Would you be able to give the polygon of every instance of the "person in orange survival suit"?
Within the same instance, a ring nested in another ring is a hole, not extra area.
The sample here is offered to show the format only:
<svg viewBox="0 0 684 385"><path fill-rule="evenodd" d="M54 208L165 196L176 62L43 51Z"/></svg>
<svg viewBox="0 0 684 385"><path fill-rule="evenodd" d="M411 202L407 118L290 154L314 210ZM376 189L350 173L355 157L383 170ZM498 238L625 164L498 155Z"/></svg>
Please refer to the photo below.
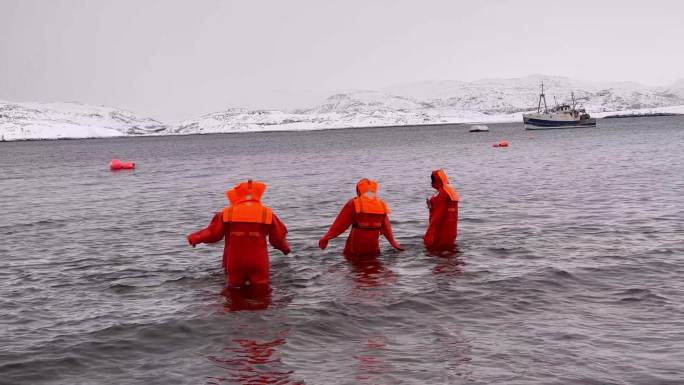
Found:
<svg viewBox="0 0 684 385"><path fill-rule="evenodd" d="M344 255L348 257L380 255L379 236L382 234L396 250L404 250L394 239L389 218L389 210L386 203L377 197L378 182L363 178L356 185L357 196L346 203L326 234L319 241L319 248L326 249L329 240L335 238L353 226L345 245Z"/></svg>
<svg viewBox="0 0 684 385"><path fill-rule="evenodd" d="M228 281L228 285L232 287L239 287L245 285L267 284L269 280L269 260L266 239L267 235L272 246L287 255L291 250L286 238L287 228L269 208L262 205L260 200L266 188L265 184L250 180L237 185L232 189L226 192L230 205L214 215L213 219L206 228L191 234L187 237L188 241L193 247L200 243L215 243L225 237L225 243L223 257L223 265Z"/></svg>
<svg viewBox="0 0 684 385"><path fill-rule="evenodd" d="M445 171L441 169L431 172L432 187L438 192L426 201L429 209L429 225L424 237L424 243L426 248L431 251L453 251L455 247L455 243L457 236L458 210L459 195L449 183Z"/></svg>

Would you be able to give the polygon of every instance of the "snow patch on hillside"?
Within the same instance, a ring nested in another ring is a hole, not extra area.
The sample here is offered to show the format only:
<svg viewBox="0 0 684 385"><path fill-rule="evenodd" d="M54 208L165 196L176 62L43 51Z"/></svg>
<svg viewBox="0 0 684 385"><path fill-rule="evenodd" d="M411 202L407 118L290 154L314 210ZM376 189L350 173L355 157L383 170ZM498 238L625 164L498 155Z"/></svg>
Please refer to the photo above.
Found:
<svg viewBox="0 0 684 385"><path fill-rule="evenodd" d="M108 137L164 133L168 127L152 118L140 118L130 112L113 108L84 105L76 103L16 103L0 101L0 137L5 140L75 138Z"/></svg>
<svg viewBox="0 0 684 385"><path fill-rule="evenodd" d="M628 116L641 115L668 114L677 114L684 115L684 105L677 106L673 106L652 108L639 109L631 110L623 110L615 112L608 111L604 112L595 113L593 117L599 118L603 118L609 116Z"/></svg>

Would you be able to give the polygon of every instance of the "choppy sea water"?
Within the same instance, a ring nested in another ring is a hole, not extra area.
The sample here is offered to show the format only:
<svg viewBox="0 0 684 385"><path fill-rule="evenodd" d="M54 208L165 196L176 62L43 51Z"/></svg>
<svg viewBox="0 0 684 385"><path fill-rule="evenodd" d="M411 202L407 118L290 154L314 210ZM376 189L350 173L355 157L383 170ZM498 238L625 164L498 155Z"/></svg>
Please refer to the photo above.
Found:
<svg viewBox="0 0 684 385"><path fill-rule="evenodd" d="M491 125L489 133L467 133L467 126L359 129L312 132L0 143L0 384L462 384L683 384L684 376L684 117L601 120L598 128L526 132L518 124ZM248 176L268 183L265 201L288 226L293 254L271 253L272 277L271 292L222 297L221 243L190 248L184 236L204 226L225 203L224 190ZM355 182L363 176L379 180L381 196L389 203L395 235L407 250L395 253L386 243L380 259L352 264L341 256L344 238L333 240L325 252L315 246L345 201L353 196ZM426 225L430 170L444 167L461 197L458 254L434 257L423 252L421 238ZM136 171L112 173L106 166L113 157L137 162ZM500 139L509 139L510 148L491 148Z"/></svg>

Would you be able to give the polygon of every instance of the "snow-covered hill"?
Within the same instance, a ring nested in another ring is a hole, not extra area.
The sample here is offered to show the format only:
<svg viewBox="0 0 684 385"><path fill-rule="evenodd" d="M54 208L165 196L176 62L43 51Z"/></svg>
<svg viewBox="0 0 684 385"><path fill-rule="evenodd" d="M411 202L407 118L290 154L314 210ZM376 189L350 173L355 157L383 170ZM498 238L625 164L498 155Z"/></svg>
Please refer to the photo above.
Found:
<svg viewBox="0 0 684 385"><path fill-rule="evenodd" d="M127 111L105 107L91 106L74 103L22 103L0 102L0 137L5 140L104 137L162 133L168 129L165 125L151 118L140 118Z"/></svg>
<svg viewBox="0 0 684 385"><path fill-rule="evenodd" d="M684 90L681 81L668 87L651 87L632 82L591 82L574 80L564 77L555 77L540 75L533 75L527 77L511 79L487 79L470 82L444 81L414 83L392 87L385 90L389 94L417 99L436 107L447 107L486 112L490 114L525 111L537 105L540 84L544 82L548 104L554 104L554 96L559 103L570 101L571 92L575 93L575 98L584 105L589 112L618 111L629 109L653 108L684 104Z"/></svg>
<svg viewBox="0 0 684 385"><path fill-rule="evenodd" d="M526 77L511 79L486 79L473 82L449 81L420 82L395 86L379 91L360 91L333 95L316 107L288 112L273 110L253 110L235 109L209 114L193 120L182 122L172 129L177 133L198 133L318 129L333 128L447 123L502 122L522 121L522 113L536 108L540 83L545 83L548 105L569 101L571 92L575 93L576 99L591 113L598 117L607 115L661 112L684 112L684 95L684 89L682 80L669 87L650 87L631 82L599 83L573 80L568 78L534 75Z"/></svg>
<svg viewBox="0 0 684 385"><path fill-rule="evenodd" d="M631 82L591 82L541 75L533 75L528 77L508 79L485 79L472 82L452 81L435 81L404 84L377 91L357 91L333 95L314 107L291 111L269 110L255 110L232 108L168 126L149 118L139 118L131 113L111 108L87 106L78 104L0 103L0 133L6 140L41 138L90 137L150 134L183 134L291 130L308 130L334 128L452 123L522 122L522 113L536 108L540 84L544 82L548 104L568 102L572 91L580 103L594 116L667 112L672 113L684 113L684 79L666 87L650 87Z"/></svg>

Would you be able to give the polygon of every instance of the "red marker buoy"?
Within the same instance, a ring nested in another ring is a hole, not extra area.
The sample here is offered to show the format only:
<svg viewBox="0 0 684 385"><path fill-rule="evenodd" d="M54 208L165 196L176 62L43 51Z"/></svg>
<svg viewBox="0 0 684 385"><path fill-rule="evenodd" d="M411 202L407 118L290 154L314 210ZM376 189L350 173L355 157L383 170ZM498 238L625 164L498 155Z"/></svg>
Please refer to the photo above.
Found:
<svg viewBox="0 0 684 385"><path fill-rule="evenodd" d="M135 168L135 163L133 162L122 162L118 159L113 159L110 163L110 168L112 171L125 170L130 170Z"/></svg>
<svg viewBox="0 0 684 385"><path fill-rule="evenodd" d="M492 145L492 147L508 147L509 143L507 140L503 140L499 142Z"/></svg>
<svg viewBox="0 0 684 385"><path fill-rule="evenodd" d="M114 171L116 170L120 170L122 167L122 162L118 159L113 159L110 163L110 169Z"/></svg>

